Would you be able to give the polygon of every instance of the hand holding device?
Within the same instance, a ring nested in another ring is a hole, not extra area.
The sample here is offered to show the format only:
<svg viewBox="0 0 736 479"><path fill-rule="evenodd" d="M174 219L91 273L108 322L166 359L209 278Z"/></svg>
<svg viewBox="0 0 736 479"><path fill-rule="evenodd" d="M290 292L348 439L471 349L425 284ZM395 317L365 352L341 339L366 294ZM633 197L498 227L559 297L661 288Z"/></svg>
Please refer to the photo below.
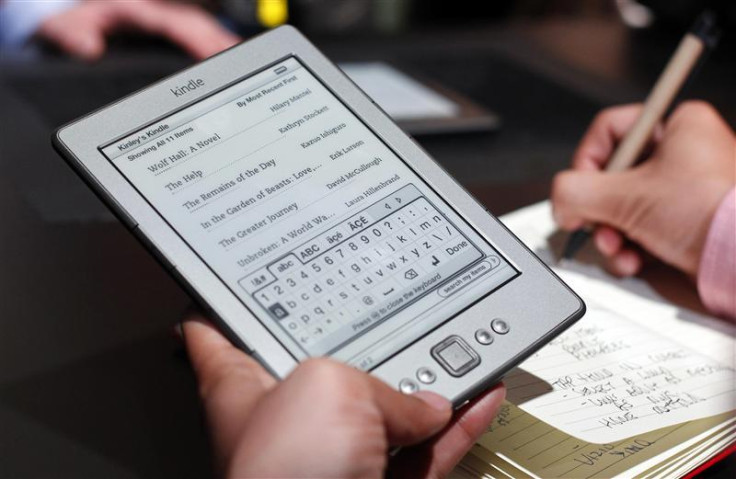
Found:
<svg viewBox="0 0 736 479"><path fill-rule="evenodd" d="M183 324L184 336L191 361L196 372L211 431L219 468L229 477L413 477L444 477L466 453L485 429L504 398L504 388L499 386L477 398L451 418L451 405L447 400L433 393L421 392L407 397L367 374L331 360L322 359L304 362L280 384L254 360L235 347L201 316L188 317ZM387 453L390 446L417 444L428 439L420 445L406 448L390 460Z"/></svg>
<svg viewBox="0 0 736 479"><path fill-rule="evenodd" d="M553 185L552 198L556 220L563 229L574 230L586 222L600 223L594 237L596 247L606 257L611 272L626 276L636 274L643 264L640 252L626 243L629 239L663 261L692 276L696 274L710 222L720 202L736 181L736 169L734 133L713 107L703 102L685 102L675 110L666 123L658 125L648 148L650 152L646 161L632 169L612 174L602 172L614 148L640 115L642 105L630 105L606 109L598 115L583 138L573 159L572 170L557 174Z"/></svg>

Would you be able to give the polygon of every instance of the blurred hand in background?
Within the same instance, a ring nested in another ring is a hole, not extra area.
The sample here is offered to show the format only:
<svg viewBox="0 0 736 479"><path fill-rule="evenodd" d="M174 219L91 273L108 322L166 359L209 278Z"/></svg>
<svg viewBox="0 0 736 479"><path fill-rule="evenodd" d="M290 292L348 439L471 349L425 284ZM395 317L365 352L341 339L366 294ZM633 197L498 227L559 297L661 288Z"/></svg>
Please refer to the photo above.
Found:
<svg viewBox="0 0 736 479"><path fill-rule="evenodd" d="M198 5L160 0L118 1L113 0L99 1L75 1L50 2L8 2L0 5L0 10L4 33L3 43L22 43L32 36L47 41L69 55L88 61L96 60L104 54L108 37L118 32L138 32L161 37L169 40L197 59L202 59L229 47L240 41L239 37L225 28L208 12Z"/></svg>

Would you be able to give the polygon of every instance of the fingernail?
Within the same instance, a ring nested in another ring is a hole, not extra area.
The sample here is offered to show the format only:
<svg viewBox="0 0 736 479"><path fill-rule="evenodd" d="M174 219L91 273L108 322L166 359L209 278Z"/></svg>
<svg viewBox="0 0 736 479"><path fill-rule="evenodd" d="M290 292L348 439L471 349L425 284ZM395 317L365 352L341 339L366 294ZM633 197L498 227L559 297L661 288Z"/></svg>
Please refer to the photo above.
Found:
<svg viewBox="0 0 736 479"><path fill-rule="evenodd" d="M627 276L631 276L635 274L637 269L638 263L638 259L631 255L627 254L621 256L618 260L618 264L620 269L623 274Z"/></svg>
<svg viewBox="0 0 736 479"><path fill-rule="evenodd" d="M451 408L450 402L445 398L437 394L426 391L421 391L414 394L414 396L420 399L434 409L440 411L445 411Z"/></svg>
<svg viewBox="0 0 736 479"><path fill-rule="evenodd" d="M605 256L611 256L614 252L612 242L608 241L608 237L603 234L596 234L594 237L594 241L598 250Z"/></svg>

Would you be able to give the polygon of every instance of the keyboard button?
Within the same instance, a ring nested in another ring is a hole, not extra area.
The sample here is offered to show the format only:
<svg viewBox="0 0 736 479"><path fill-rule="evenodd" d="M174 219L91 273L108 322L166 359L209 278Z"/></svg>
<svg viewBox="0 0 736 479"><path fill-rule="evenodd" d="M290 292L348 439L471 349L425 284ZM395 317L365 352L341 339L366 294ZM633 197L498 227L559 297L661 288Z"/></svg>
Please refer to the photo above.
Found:
<svg viewBox="0 0 736 479"><path fill-rule="evenodd" d="M432 348L431 353L433 357L447 372L456 377L460 377L480 364L480 357L463 339L458 336L450 336Z"/></svg>
<svg viewBox="0 0 736 479"><path fill-rule="evenodd" d="M269 271L277 276L282 276L295 270L302 263L292 254L289 255L274 263L269 266Z"/></svg>
<svg viewBox="0 0 736 479"><path fill-rule="evenodd" d="M279 303L276 303L269 307L269 310L274 318L278 320L282 319L288 316L289 314L287 310Z"/></svg>
<svg viewBox="0 0 736 479"><path fill-rule="evenodd" d="M261 269L240 280L239 279L239 284L250 294L262 288L266 285L276 280L275 278L267 269Z"/></svg>

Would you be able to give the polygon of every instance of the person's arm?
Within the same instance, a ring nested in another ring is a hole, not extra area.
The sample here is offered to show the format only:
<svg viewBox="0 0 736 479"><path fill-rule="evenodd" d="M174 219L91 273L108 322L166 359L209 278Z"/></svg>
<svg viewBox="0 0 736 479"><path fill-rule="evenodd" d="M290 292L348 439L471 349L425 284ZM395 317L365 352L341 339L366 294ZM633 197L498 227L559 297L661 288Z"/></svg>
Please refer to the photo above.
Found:
<svg viewBox="0 0 736 479"><path fill-rule="evenodd" d="M30 2L21 0L5 0L0 2L0 47L7 49L13 49L21 47L35 34L39 27L46 19L59 14L70 9L78 4L80 0L67 0Z"/></svg>
<svg viewBox="0 0 736 479"><path fill-rule="evenodd" d="M711 106L702 102L686 102L675 110L669 119L656 130L644 162L629 170L616 173L606 173L601 171L616 146L637 118L641 109L641 105L631 105L607 109L598 115L583 138L575 154L572 169L558 174L553 184L552 199L556 221L564 229L573 230L588 222L598 224L594 237L595 246L605 256L610 271L620 275L635 275L642 267L641 248L663 261L683 271L701 283L699 290L705 305L717 313L734 315L733 307L724 309L724 298L733 298L733 267L734 261L733 244L726 240L734 238L733 217L726 197L736 184L736 142L733 131Z"/></svg>
<svg viewBox="0 0 736 479"><path fill-rule="evenodd" d="M736 188L730 191L721 203L712 221L703 251L698 274L698 291L705 306L716 314L736 318Z"/></svg>

